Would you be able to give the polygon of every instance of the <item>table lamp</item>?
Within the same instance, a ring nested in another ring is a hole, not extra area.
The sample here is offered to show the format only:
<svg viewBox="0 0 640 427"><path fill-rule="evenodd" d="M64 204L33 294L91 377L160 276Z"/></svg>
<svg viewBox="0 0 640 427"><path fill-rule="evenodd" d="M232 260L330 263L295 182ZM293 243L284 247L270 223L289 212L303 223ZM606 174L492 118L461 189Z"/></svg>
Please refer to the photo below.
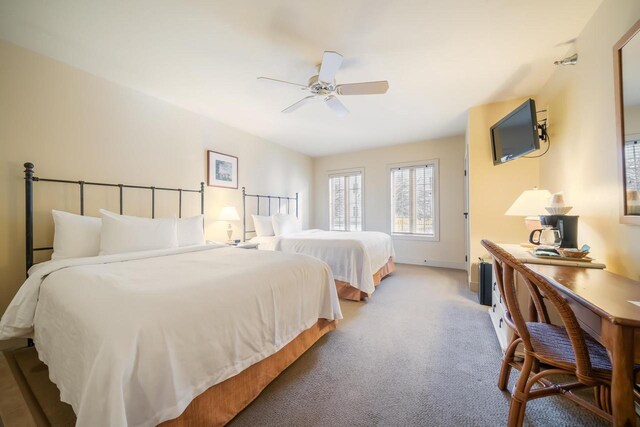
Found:
<svg viewBox="0 0 640 427"><path fill-rule="evenodd" d="M241 219L235 207L231 206L227 206L222 209L218 217L218 220L223 221L227 221L228 225L227 232L228 240L231 241L232 234L233 232L232 227L230 221L237 221Z"/></svg>
<svg viewBox="0 0 640 427"><path fill-rule="evenodd" d="M525 217L525 226L531 231L541 227L539 216L548 214L545 208L549 204L549 200L551 197L551 193L547 190L542 190L535 187L531 190L525 190L515 201L505 213L506 216L520 216Z"/></svg>

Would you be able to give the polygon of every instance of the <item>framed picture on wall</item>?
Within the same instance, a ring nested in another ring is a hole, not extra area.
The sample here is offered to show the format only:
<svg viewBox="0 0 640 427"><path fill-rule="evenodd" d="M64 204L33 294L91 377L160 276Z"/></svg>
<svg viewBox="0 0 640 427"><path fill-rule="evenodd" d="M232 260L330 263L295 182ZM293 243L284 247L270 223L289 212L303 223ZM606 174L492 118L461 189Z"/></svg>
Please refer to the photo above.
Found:
<svg viewBox="0 0 640 427"><path fill-rule="evenodd" d="M208 186L212 186L236 189L238 188L238 158L236 157L213 151L207 150L207 168Z"/></svg>

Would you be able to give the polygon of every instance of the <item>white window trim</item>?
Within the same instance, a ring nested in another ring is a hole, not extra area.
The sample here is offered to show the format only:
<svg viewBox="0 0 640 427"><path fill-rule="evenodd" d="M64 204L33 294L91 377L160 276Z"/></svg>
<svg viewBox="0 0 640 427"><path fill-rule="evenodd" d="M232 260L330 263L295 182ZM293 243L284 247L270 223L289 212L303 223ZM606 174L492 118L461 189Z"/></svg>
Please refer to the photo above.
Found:
<svg viewBox="0 0 640 427"><path fill-rule="evenodd" d="M328 171L327 176L327 182L333 177L340 176L346 176L360 174L361 178L361 230L364 231L366 230L365 225L365 167L360 167L358 168L354 168ZM331 191L329 188L329 220L328 227L330 231L351 231L349 230L332 230L331 227ZM347 199L347 206L348 204L348 196L346 191L345 196Z"/></svg>
<svg viewBox="0 0 640 427"><path fill-rule="evenodd" d="M395 240L406 240L427 241L440 242L440 213L439 206L440 208L439 198L440 194L439 185L439 159L430 159L427 160L388 164L387 174L388 186L389 216L388 221L391 236ZM391 201L392 194L390 178L392 169L408 167L425 166L433 166L433 189L434 231L434 235L430 236L422 234L396 233L393 232L393 205Z"/></svg>

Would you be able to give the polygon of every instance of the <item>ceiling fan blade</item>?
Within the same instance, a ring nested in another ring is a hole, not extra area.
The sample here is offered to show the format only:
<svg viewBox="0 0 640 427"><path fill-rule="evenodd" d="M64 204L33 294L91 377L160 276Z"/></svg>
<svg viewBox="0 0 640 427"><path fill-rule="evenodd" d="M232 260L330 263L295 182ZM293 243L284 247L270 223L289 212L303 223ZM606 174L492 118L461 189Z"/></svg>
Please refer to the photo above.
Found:
<svg viewBox="0 0 640 427"><path fill-rule="evenodd" d="M328 83L332 83L334 80L337 72L341 66L343 59L342 55L336 52L332 51L324 51L322 62L320 68L318 79L323 82Z"/></svg>
<svg viewBox="0 0 640 427"><path fill-rule="evenodd" d="M303 106L309 102L315 99L315 95L311 95L304 98L288 107L283 110L282 109L282 113L289 113L294 111Z"/></svg>
<svg viewBox="0 0 640 427"><path fill-rule="evenodd" d="M389 87L388 81L377 81L373 82L354 83L338 85L336 90L338 94L343 95L361 95L382 94L386 93Z"/></svg>
<svg viewBox="0 0 640 427"><path fill-rule="evenodd" d="M344 117L348 115L349 111L344 105L336 96L330 95L325 100L328 107L335 112L338 117Z"/></svg>
<svg viewBox="0 0 640 427"><path fill-rule="evenodd" d="M257 77L258 80L265 80L292 85L300 87L306 89L307 87L306 85L290 82L282 80L265 77Z"/></svg>

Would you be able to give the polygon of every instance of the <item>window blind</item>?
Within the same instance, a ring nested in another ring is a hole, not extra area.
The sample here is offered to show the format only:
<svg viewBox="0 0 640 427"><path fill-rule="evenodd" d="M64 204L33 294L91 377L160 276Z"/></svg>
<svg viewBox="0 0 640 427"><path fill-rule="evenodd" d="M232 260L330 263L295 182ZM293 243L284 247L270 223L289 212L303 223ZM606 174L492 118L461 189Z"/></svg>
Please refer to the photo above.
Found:
<svg viewBox="0 0 640 427"><path fill-rule="evenodd" d="M640 191L640 141L627 141L625 144L625 151L624 155L625 161L626 187L627 190L633 190Z"/></svg>
<svg viewBox="0 0 640 427"><path fill-rule="evenodd" d="M329 177L330 197L330 230L339 231L362 231L363 226L362 221L362 172L353 172L346 174L332 175Z"/></svg>
<svg viewBox="0 0 640 427"><path fill-rule="evenodd" d="M415 166L392 168L391 173L392 232L398 234L414 234L431 236L435 235L434 217L435 213L434 204L434 169L432 165Z"/></svg>

